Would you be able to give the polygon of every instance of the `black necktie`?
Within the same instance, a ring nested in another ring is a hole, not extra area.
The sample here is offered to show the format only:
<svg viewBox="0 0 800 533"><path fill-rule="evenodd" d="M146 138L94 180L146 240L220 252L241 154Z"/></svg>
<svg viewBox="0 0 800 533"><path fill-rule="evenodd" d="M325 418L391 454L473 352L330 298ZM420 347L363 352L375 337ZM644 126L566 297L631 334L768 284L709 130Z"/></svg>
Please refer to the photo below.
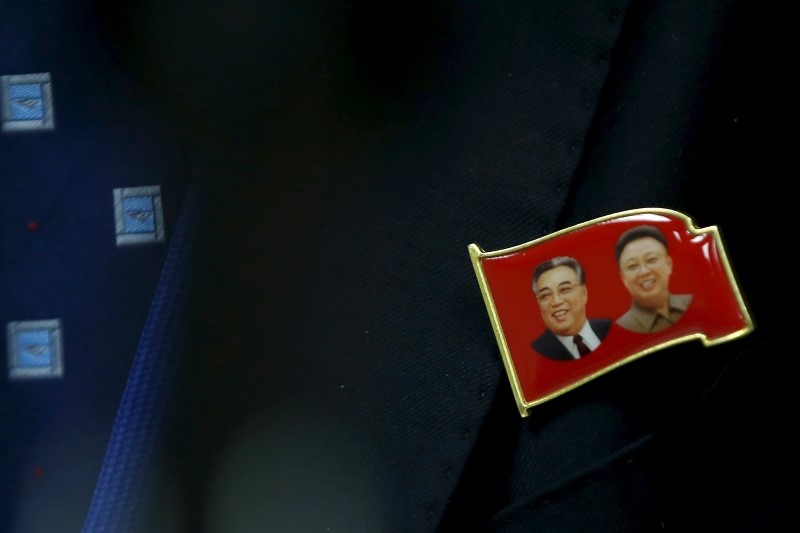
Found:
<svg viewBox="0 0 800 533"><path fill-rule="evenodd" d="M572 338L578 349L580 356L583 357L589 354L592 351L584 341L580 335L576 335Z"/></svg>

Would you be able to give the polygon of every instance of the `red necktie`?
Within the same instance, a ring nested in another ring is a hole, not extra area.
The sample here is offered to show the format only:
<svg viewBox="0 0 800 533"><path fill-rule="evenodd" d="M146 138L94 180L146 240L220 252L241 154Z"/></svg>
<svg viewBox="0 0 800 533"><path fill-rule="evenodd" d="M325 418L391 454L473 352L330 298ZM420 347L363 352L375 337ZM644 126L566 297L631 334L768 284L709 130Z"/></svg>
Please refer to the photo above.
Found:
<svg viewBox="0 0 800 533"><path fill-rule="evenodd" d="M580 356L583 357L589 354L592 351L584 341L580 335L576 335L572 338L578 349Z"/></svg>

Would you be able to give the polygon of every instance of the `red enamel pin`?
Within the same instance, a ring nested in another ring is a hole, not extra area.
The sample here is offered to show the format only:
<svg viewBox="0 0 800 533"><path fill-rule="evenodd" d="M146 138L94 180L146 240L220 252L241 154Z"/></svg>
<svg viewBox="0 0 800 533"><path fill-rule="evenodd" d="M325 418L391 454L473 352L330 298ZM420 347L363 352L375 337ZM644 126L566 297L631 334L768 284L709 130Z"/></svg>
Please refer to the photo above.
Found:
<svg viewBox="0 0 800 533"><path fill-rule="evenodd" d="M687 215L668 209L650 208L632 210L601 217L511 248L486 253L476 244L469 245L469 252L521 416L527 417L530 409L647 354L681 343L697 339L708 346L743 337L755 328L737 284L717 226L697 228Z"/></svg>

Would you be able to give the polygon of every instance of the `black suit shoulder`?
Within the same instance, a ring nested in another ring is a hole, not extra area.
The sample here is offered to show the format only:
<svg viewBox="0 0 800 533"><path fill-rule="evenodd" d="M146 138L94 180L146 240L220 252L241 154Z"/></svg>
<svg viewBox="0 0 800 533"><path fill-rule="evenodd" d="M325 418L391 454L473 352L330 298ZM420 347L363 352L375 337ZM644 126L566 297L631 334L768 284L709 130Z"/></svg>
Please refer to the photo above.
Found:
<svg viewBox="0 0 800 533"><path fill-rule="evenodd" d="M541 336L531 343L532 348L543 356L551 359L560 360L572 360L573 358L569 352L564 346L550 330L546 330Z"/></svg>
<svg viewBox="0 0 800 533"><path fill-rule="evenodd" d="M603 341L607 335L610 329L613 322L611 319L589 319L590 325L600 340Z"/></svg>

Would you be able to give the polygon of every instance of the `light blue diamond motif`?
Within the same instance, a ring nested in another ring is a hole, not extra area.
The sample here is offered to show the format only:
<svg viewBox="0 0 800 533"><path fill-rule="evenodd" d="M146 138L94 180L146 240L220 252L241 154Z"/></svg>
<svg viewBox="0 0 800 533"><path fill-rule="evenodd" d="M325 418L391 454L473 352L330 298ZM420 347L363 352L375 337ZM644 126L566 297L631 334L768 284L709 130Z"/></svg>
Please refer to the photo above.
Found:
<svg viewBox="0 0 800 533"><path fill-rule="evenodd" d="M16 340L18 359L18 364L20 368L42 367L48 367L52 365L52 359L50 345L50 332L46 330L30 330L26 331L19 331L16 336Z"/></svg>
<svg viewBox="0 0 800 533"><path fill-rule="evenodd" d="M61 319L46 319L48 320L14 321L6 323L7 355L9 378L14 380L21 379L62 378L64 371L62 345L63 347Z"/></svg>
<svg viewBox="0 0 800 533"><path fill-rule="evenodd" d="M13 84L9 86L9 97L12 99L25 99L27 98L42 99L42 89L41 84L35 83L37 84Z"/></svg>
<svg viewBox="0 0 800 533"><path fill-rule="evenodd" d="M10 116L11 120L42 120L44 117L44 110L42 88L40 84L16 84L10 86L8 92L10 104L9 106Z"/></svg>
<svg viewBox="0 0 800 533"><path fill-rule="evenodd" d="M27 99L25 100L19 99L10 101L10 111L11 119L16 121L35 120L40 120L44 118L44 109L41 100Z"/></svg>
<svg viewBox="0 0 800 533"><path fill-rule="evenodd" d="M53 94L50 75L46 73L38 73L0 76L0 116L2 120L0 129L3 133L18 132L30 132L55 129L55 124L53 104Z"/></svg>
<svg viewBox="0 0 800 533"><path fill-rule="evenodd" d="M151 233L155 231L155 216L152 197L128 197L122 199L123 216L125 233Z"/></svg>
<svg viewBox="0 0 800 533"><path fill-rule="evenodd" d="M165 238L160 186L156 185L135 187L117 188L113 189L114 213L114 223L117 246L163 242Z"/></svg>

